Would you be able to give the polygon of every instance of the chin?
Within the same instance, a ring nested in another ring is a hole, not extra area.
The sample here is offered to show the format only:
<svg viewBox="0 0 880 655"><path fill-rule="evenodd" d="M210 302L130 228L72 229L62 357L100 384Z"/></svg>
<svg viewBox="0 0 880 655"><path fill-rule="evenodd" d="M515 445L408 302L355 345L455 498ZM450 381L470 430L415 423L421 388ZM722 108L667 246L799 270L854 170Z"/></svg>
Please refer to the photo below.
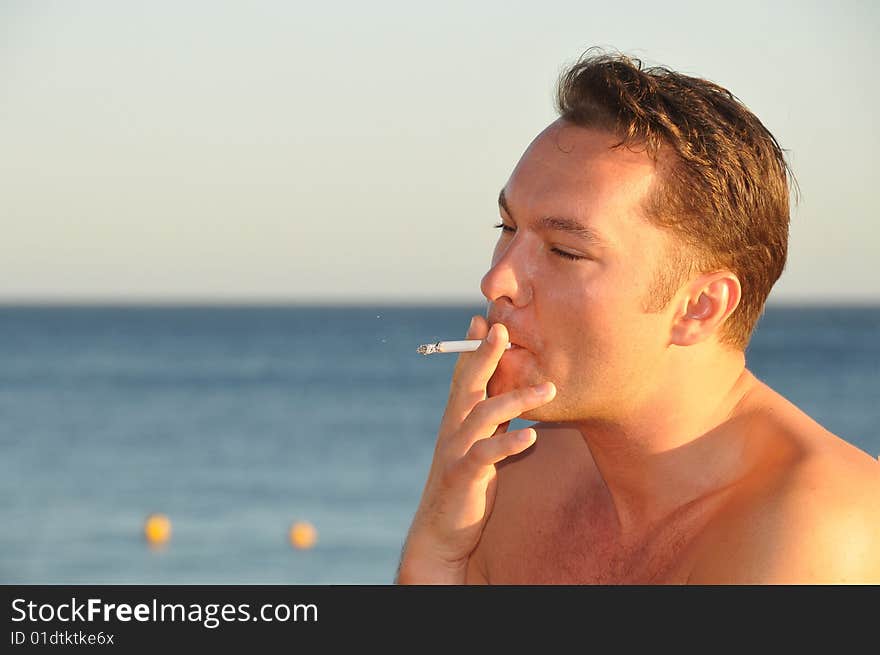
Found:
<svg viewBox="0 0 880 655"><path fill-rule="evenodd" d="M526 381L520 378L515 378L500 371L496 371L490 379L487 385L487 397L494 397L528 385Z"/></svg>
<svg viewBox="0 0 880 655"><path fill-rule="evenodd" d="M487 397L494 397L513 390L538 384L544 381L536 373L531 371L515 370L509 366L499 365L495 372L487 384Z"/></svg>
<svg viewBox="0 0 880 655"><path fill-rule="evenodd" d="M556 422L559 418L553 413L552 409L553 401L552 401L546 405L523 413L518 418L529 421L538 422Z"/></svg>

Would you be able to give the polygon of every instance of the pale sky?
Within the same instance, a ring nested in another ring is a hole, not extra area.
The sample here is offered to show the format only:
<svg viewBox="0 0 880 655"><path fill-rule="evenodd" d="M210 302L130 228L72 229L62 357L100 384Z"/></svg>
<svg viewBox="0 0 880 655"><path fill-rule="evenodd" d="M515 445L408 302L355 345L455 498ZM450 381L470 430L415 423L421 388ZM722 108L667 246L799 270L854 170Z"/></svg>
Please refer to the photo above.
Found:
<svg viewBox="0 0 880 655"><path fill-rule="evenodd" d="M771 294L771 301L880 301L880 219L877 112L880 11L874 2L561 2L315 2L0 1L0 301L480 302L479 282L489 264L497 232L497 195L527 145L555 116L553 96L558 73L591 46L604 46L726 86L756 113L788 152L803 195L793 213L788 266Z"/></svg>

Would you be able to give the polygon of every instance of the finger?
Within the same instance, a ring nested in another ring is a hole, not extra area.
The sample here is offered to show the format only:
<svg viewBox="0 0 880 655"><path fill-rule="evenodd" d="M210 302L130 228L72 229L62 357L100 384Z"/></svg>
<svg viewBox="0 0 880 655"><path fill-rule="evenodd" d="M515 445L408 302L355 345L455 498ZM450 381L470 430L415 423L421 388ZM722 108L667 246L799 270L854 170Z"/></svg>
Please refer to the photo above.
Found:
<svg viewBox="0 0 880 655"><path fill-rule="evenodd" d="M504 353L509 339L509 334L506 327L500 323L495 323L489 329L481 344L475 351L468 353L462 353L453 376L453 385L465 392L485 392L489 380L494 372L501 357Z"/></svg>
<svg viewBox="0 0 880 655"><path fill-rule="evenodd" d="M475 469L498 463L508 457L519 453L525 450L535 442L537 434L534 428L525 428L507 433L496 437L479 440L472 445L468 451L466 459Z"/></svg>
<svg viewBox="0 0 880 655"><path fill-rule="evenodd" d="M446 411L444 417L444 424L448 425L452 424L457 425L464 421L475 405L486 398L486 385L494 372L507 344L508 334L506 328L500 324L494 324L476 351L461 354L452 377Z"/></svg>
<svg viewBox="0 0 880 655"><path fill-rule="evenodd" d="M466 334L466 338L484 340L489 330L489 325L486 319L480 315L473 315ZM455 380L459 375L461 370L467 362L473 355L472 351L471 353L461 353L458 358L454 367L452 379Z"/></svg>
<svg viewBox="0 0 880 655"><path fill-rule="evenodd" d="M479 314L473 316L467 334L467 339L484 339L489 329L489 324L485 317Z"/></svg>
<svg viewBox="0 0 880 655"><path fill-rule="evenodd" d="M511 420L530 410L546 404L556 396L556 386L551 382L546 382L539 385L516 389L480 402L464 420L459 431L465 442L462 448L467 448L477 440L496 434L501 425L507 426Z"/></svg>
<svg viewBox="0 0 880 655"><path fill-rule="evenodd" d="M454 420L457 425L463 420L474 404L483 398L484 394L474 398L470 407L460 407L460 403L456 403L456 397L460 395L458 381L462 378L463 370L469 359L473 357L473 352L459 353L451 378L446 409L442 423L446 423L448 419ZM466 338L484 340L488 334L489 326L487 320L480 315L473 315L466 333Z"/></svg>

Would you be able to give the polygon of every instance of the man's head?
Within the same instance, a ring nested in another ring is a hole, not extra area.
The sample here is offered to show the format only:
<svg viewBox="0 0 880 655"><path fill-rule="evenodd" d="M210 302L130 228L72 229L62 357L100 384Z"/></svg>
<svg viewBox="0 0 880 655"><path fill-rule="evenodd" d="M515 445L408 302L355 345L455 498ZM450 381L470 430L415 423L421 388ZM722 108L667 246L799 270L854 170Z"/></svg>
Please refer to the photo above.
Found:
<svg viewBox="0 0 880 655"><path fill-rule="evenodd" d="M712 83L659 68L643 69L637 60L600 54L583 58L561 76L557 93L560 118L534 139L501 192L502 231L482 289L490 304L489 319L507 324L514 344L519 339L525 348L505 354L489 388L497 392L550 378L559 388L554 416L545 420L564 420L592 402L598 414L604 393L609 404L618 393L638 401L637 380L649 395L652 371L662 371L671 347L701 344L729 351L744 351L771 288L785 267L788 231L788 168L777 142L756 117L724 89ZM577 234L572 225L589 228Z"/></svg>
<svg viewBox="0 0 880 655"><path fill-rule="evenodd" d="M659 273L650 307L660 312L682 283L695 273L725 268L735 273L743 289L739 306L722 327L719 341L744 351L771 289L783 271L787 254L789 207L788 166L778 142L760 121L727 90L709 81L657 67L643 70L639 61L622 56L602 55L585 57L561 76L557 91L557 104L561 117L572 124L604 130L620 138L616 147L643 149L658 165L658 178L644 204L650 222L669 229L675 237L675 249Z"/></svg>

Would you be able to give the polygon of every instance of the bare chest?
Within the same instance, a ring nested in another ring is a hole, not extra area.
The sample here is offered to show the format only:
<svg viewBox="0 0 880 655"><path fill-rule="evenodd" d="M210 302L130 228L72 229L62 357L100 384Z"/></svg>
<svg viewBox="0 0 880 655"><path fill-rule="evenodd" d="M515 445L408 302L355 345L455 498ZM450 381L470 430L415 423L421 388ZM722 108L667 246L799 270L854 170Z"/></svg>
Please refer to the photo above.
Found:
<svg viewBox="0 0 880 655"><path fill-rule="evenodd" d="M518 553L511 552L512 557L497 559L491 566L491 579L499 583L542 584L685 584L689 570L686 554L687 539L682 538L630 544L582 532L537 531L522 540Z"/></svg>
<svg viewBox="0 0 880 655"><path fill-rule="evenodd" d="M685 584L693 559L692 545L702 523L697 516L680 516L654 527L638 539L624 540L617 534L616 520L609 511L590 499L575 499L567 505L527 509L492 534L486 535L485 568L492 584Z"/></svg>

